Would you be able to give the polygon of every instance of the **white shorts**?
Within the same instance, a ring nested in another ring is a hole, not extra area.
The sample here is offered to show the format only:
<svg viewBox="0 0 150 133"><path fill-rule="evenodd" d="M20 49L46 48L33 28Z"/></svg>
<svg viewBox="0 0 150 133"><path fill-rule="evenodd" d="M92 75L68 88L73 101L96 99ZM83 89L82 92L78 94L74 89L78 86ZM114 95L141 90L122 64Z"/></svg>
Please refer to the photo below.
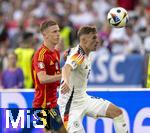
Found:
<svg viewBox="0 0 150 133"><path fill-rule="evenodd" d="M65 107L60 105L60 111L62 118L64 122L64 124L68 132L69 133L74 133L79 132L84 133L84 129L82 123L82 122L84 115L91 116L89 117L97 118L102 116L106 116L106 112L108 107L110 103L110 102L101 98L98 98L87 96L84 101L80 102L74 102L70 103L68 102Z"/></svg>

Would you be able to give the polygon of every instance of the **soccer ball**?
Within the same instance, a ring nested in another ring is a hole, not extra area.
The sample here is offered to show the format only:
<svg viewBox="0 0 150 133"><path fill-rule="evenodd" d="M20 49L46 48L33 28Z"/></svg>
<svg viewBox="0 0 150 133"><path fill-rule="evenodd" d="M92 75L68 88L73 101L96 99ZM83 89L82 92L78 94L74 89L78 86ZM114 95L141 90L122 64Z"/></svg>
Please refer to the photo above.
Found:
<svg viewBox="0 0 150 133"><path fill-rule="evenodd" d="M121 7L117 7L113 8L108 12L107 19L110 25L116 28L120 28L125 27L129 19L127 11L123 8Z"/></svg>

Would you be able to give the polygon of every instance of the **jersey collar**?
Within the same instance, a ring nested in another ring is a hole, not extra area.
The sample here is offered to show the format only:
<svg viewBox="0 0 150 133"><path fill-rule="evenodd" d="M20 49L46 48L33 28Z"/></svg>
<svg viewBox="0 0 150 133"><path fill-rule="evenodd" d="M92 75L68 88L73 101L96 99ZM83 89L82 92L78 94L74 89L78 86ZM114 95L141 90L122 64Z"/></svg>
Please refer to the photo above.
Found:
<svg viewBox="0 0 150 133"><path fill-rule="evenodd" d="M53 51L51 50L43 44L42 43L43 46L41 47L44 47L48 52L52 53L56 50L54 49Z"/></svg>
<svg viewBox="0 0 150 133"><path fill-rule="evenodd" d="M84 54L82 55L86 55L86 54L82 47L79 45L78 48L79 46L79 51L77 52Z"/></svg>

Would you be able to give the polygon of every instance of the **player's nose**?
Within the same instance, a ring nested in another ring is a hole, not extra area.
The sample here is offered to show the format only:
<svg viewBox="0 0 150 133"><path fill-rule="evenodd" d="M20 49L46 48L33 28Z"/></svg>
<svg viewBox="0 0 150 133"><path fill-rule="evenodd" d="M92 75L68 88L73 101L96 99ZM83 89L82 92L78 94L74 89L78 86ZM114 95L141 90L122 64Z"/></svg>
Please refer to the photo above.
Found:
<svg viewBox="0 0 150 133"><path fill-rule="evenodd" d="M97 37L96 44L99 44L100 42L100 41Z"/></svg>

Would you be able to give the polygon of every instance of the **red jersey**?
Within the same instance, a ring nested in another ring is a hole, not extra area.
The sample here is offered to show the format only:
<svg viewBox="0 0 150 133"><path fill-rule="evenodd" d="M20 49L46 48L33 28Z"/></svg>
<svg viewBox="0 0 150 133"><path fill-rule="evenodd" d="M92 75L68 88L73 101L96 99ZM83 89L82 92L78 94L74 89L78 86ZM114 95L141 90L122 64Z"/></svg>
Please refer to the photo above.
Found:
<svg viewBox="0 0 150 133"><path fill-rule="evenodd" d="M47 73L45 74L51 75L60 74L60 55L58 51L56 49L53 51L50 50L43 44L40 48L34 55L33 59L32 60L32 76L35 88L35 93L34 97L33 106L35 108L53 108L57 106L57 88L60 84L59 81L58 81L51 83L41 84L39 81L38 76L37 78L37 73L41 71L45 71Z"/></svg>

